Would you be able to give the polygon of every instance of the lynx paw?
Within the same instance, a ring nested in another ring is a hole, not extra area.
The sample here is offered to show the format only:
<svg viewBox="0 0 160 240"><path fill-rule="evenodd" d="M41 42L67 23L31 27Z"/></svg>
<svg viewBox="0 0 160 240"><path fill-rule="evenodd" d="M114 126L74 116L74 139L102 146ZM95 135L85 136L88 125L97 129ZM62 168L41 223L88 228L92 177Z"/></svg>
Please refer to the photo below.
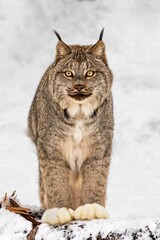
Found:
<svg viewBox="0 0 160 240"><path fill-rule="evenodd" d="M61 224L69 222L73 220L73 211L72 209L62 208L54 208L46 210L42 217L42 221L43 223L56 224Z"/></svg>
<svg viewBox="0 0 160 240"><path fill-rule="evenodd" d="M110 218L110 217L105 208L98 204L94 203L92 204L87 204L80 206L75 210L74 215L74 219L85 220L83 219L88 219L88 220L96 218L101 219L105 219Z"/></svg>

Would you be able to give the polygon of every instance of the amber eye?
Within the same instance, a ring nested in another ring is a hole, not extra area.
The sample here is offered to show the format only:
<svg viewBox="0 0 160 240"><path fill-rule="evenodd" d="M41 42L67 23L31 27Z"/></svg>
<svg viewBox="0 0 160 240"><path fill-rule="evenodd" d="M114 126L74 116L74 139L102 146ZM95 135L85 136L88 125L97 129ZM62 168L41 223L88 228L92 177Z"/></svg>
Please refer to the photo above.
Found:
<svg viewBox="0 0 160 240"><path fill-rule="evenodd" d="M86 77L92 77L94 74L94 72L90 70L86 73Z"/></svg>
<svg viewBox="0 0 160 240"><path fill-rule="evenodd" d="M68 70L64 72L64 75L67 77L73 77L73 73L70 71Z"/></svg>

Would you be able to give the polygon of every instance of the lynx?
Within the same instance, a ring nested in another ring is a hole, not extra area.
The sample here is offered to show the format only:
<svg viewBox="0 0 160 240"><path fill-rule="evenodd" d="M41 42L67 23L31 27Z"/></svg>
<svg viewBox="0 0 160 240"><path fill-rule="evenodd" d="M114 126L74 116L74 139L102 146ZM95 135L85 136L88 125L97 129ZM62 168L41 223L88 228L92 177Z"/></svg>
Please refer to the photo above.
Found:
<svg viewBox="0 0 160 240"><path fill-rule="evenodd" d="M113 127L113 109L111 88L112 86L112 73L108 65L105 50L105 45L102 39L104 28L100 34L99 40L93 45L68 45L63 42L59 34L55 31L58 41L56 48L56 52L55 61L48 67L41 80L37 90L30 109L28 121L29 125L29 134L36 145L39 162L39 180L40 198L42 206L46 210L41 221L53 224L69 222L74 219L108 218L109 216L105 209L106 191L112 147Z"/></svg>

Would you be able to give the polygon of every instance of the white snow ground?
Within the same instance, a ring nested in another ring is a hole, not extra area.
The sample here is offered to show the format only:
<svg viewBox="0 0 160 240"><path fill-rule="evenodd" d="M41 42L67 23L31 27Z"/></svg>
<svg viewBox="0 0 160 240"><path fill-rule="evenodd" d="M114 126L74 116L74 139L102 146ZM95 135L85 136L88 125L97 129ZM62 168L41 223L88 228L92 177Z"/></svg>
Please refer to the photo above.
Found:
<svg viewBox="0 0 160 240"><path fill-rule="evenodd" d="M40 240L45 239L50 240L57 239L61 240L70 239L78 240L93 239L97 239L97 236L101 236L101 238L106 239L122 239L129 240L138 239L145 240L156 239L160 239L159 219L155 217L137 218L131 217L127 218L120 218L105 220L101 219L100 221L96 219L88 221L75 221L69 224L51 226L47 224L41 224L38 229L34 240ZM32 229L31 223L27 221L22 217L18 215L5 210L6 209L0 209L0 240L25 240L28 235Z"/></svg>
<svg viewBox="0 0 160 240"><path fill-rule="evenodd" d="M115 76L113 88L114 104L115 127L112 162L110 172L108 188L108 202L107 207L111 217L125 217L131 215L147 216L160 215L159 203L160 199L160 83L160 33L159 29L160 21L160 0L124 0L120 1L112 0L81 1L65 0L52 1L38 0L33 1L29 0L21 1L0 0L0 197L6 192L11 193L16 189L21 203L39 206L38 191L38 164L35 147L27 135L27 117L30 105L37 86L43 73L54 58L57 39L52 32L53 27L59 32L66 43L74 44L78 43L83 44L96 43L100 30L105 27L104 41L106 42L108 60Z"/></svg>

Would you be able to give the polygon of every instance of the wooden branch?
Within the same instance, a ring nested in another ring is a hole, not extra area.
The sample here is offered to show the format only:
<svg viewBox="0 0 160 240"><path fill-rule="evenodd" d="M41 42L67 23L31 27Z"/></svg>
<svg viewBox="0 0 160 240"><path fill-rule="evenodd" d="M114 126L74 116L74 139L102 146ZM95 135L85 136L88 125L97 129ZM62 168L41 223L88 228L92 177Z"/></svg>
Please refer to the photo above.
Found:
<svg viewBox="0 0 160 240"><path fill-rule="evenodd" d="M5 195L1 203L0 204L0 208L1 208L3 204L5 208L6 209L12 212L13 212L22 216L29 221L32 222L33 226L34 229L36 226L41 224L40 222L36 220L36 216L34 216L30 208L26 208L19 205L15 200L17 196L16 193L16 191L14 191L11 196L8 196L7 193Z"/></svg>

